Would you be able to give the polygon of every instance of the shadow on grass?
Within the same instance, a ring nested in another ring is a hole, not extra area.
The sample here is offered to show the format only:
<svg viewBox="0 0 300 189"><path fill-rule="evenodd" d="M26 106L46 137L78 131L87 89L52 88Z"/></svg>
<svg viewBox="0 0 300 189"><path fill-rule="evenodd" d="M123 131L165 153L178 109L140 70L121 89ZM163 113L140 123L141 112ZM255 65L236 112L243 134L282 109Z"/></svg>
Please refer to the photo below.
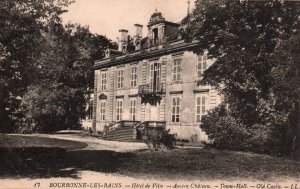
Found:
<svg viewBox="0 0 300 189"><path fill-rule="evenodd" d="M78 179L80 171L92 171L106 173L117 173L126 176L145 179L146 178L178 180L177 179L191 180L208 179L243 179L271 181L280 177L286 178L290 177L295 178L299 178L300 174L300 162L296 162L280 158L276 158L269 156L238 152L221 151L212 149L176 149L172 151L162 152L141 151L129 153L123 153L111 151L99 150L100 151L83 149L71 150L67 150L63 148L51 147L2 147L0 150L0 178L47 178L56 177L73 178Z"/></svg>
<svg viewBox="0 0 300 189"><path fill-rule="evenodd" d="M78 171L82 170L86 170L109 173L115 173L124 161L133 156L133 153L119 153L111 151L93 151L89 150L67 151L65 149L53 147L28 147L26 148L0 148L0 178L42 178L61 177L78 178Z"/></svg>

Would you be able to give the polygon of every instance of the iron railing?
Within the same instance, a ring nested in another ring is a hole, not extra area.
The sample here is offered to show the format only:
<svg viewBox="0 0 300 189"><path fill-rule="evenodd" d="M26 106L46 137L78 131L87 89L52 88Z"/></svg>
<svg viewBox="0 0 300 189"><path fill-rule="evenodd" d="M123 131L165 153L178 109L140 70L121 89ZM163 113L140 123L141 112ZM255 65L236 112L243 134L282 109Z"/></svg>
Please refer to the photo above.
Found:
<svg viewBox="0 0 300 189"><path fill-rule="evenodd" d="M138 121L133 121L121 120L123 121L112 122L105 126L104 129L105 133L104 131L105 135L108 131L109 132L119 129L117 128L128 127L133 127L133 128L137 125L141 123Z"/></svg>
<svg viewBox="0 0 300 189"><path fill-rule="evenodd" d="M140 85L138 88L138 92L140 95L151 94L160 94L165 92L164 85L163 83L159 83L155 84L151 83L150 84Z"/></svg>

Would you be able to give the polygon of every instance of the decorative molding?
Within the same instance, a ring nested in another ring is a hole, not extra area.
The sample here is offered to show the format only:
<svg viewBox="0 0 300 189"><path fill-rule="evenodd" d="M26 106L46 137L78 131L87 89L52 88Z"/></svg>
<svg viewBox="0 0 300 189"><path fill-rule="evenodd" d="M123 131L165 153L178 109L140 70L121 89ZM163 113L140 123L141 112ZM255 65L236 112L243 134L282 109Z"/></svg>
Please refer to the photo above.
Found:
<svg viewBox="0 0 300 189"><path fill-rule="evenodd" d="M198 90L193 90L193 93L205 93L209 92L209 89L196 89Z"/></svg>
<svg viewBox="0 0 300 189"><path fill-rule="evenodd" d="M183 81L181 80L177 81L172 81L171 84L174 85L179 84L183 84Z"/></svg>
<svg viewBox="0 0 300 189"><path fill-rule="evenodd" d="M150 62L154 61L158 61L160 57L151 57L153 58L149 58L148 61Z"/></svg>
<svg viewBox="0 0 300 189"><path fill-rule="evenodd" d="M176 94L183 94L183 93L182 89L181 91L170 91L170 93L171 95Z"/></svg>
<svg viewBox="0 0 300 189"><path fill-rule="evenodd" d="M129 94L128 97L138 97L138 94Z"/></svg>
<svg viewBox="0 0 300 189"><path fill-rule="evenodd" d="M173 58L177 58L183 56L184 52L185 51L179 51L181 52L176 52L172 54L172 56Z"/></svg>
<svg viewBox="0 0 300 189"><path fill-rule="evenodd" d="M118 95L116 96L114 97L116 98L124 98L124 95Z"/></svg>
<svg viewBox="0 0 300 189"><path fill-rule="evenodd" d="M98 98L101 100L102 99L107 99L107 96L103 93L101 93Z"/></svg>
<svg viewBox="0 0 300 189"><path fill-rule="evenodd" d="M139 61L135 61L129 64L132 66L137 66L139 63Z"/></svg>

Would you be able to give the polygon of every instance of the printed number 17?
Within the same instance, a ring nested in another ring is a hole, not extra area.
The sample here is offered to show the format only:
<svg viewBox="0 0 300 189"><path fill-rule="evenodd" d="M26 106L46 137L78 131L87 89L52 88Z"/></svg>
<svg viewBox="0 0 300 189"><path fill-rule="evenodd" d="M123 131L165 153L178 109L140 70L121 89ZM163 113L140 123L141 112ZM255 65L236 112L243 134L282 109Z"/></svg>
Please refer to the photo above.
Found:
<svg viewBox="0 0 300 189"><path fill-rule="evenodd" d="M34 183L34 187L36 188L40 187L40 183Z"/></svg>

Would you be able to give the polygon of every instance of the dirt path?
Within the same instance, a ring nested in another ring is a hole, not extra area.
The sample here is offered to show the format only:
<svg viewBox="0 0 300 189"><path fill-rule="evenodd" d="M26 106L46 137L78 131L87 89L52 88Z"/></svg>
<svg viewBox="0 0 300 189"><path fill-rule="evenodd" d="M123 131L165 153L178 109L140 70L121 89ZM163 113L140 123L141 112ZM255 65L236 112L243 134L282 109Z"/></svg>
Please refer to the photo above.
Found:
<svg viewBox="0 0 300 189"><path fill-rule="evenodd" d="M219 183L229 182L240 183L238 180L244 180L243 183L255 182L254 186L265 182L300 183L299 175L300 171L298 162L270 156L243 152L222 151L214 149L184 149L178 148L172 151L163 152L159 151L136 151L148 148L144 143L120 142L108 141L88 136L84 136L76 134L56 134L52 135L40 134L35 135L17 135L20 136L33 136L32 139L27 139L26 142L31 142L36 146L41 145L46 138L51 139L48 143L51 148L47 147L32 149L29 145L28 149L19 148L14 151L6 151L10 156L6 157L7 166L3 166L4 171L13 170L0 179L0 188L23 188L33 188L36 183L41 183L41 189L48 188L60 188L58 187L50 187L52 183L87 183L90 188L99 188L97 184L123 183L121 188L142 188L135 185L132 187L134 183L152 185L156 183L163 185L162 187L149 187L152 188L180 188L173 184L183 184L187 182L189 187L184 188L192 188L192 184L199 184L201 179L201 184L207 183L211 185L215 181L220 188ZM73 148L68 149L61 146L65 143L71 143L82 143L83 145L78 145ZM16 140L22 143L21 137L10 137ZM62 139L61 143L53 139ZM35 153L29 154L30 150L34 150ZM286 187L291 188L291 185L281 185ZM14 157L18 157L18 161L14 161Z"/></svg>
<svg viewBox="0 0 300 189"><path fill-rule="evenodd" d="M74 134L34 134L30 136L34 136L43 137L61 139L75 141L86 143L88 146L81 150L106 150L118 152L131 152L140 150L147 149L147 145L143 143L133 142L127 142L109 141L93 137Z"/></svg>

